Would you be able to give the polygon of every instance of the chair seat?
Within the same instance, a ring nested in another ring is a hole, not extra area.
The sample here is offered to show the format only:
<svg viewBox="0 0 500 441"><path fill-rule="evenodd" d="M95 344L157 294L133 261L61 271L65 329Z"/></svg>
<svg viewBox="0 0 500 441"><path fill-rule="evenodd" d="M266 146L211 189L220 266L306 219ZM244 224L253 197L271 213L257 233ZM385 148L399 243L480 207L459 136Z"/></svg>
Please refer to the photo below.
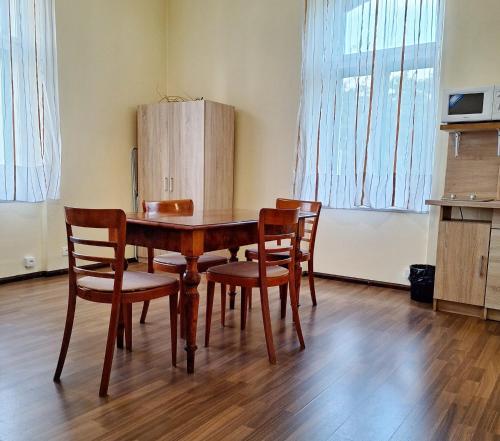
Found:
<svg viewBox="0 0 500 441"><path fill-rule="evenodd" d="M249 262L245 261L243 262L234 262L209 268L207 273L211 275L215 275L228 276L245 279L258 279L259 275L258 262ZM267 267L267 277L272 278L284 276L288 275L288 269L278 266Z"/></svg>
<svg viewBox="0 0 500 441"><path fill-rule="evenodd" d="M255 261L258 257L258 250L254 248L250 248L252 249L247 249L245 255L248 258L255 259ZM289 252L285 251L286 252L280 252L272 253L272 251L269 255L274 257L277 259L283 259L289 257ZM309 260L310 256L310 255L309 251L303 250L302 251L302 256L301 261L305 261ZM270 251L273 248L269 248Z"/></svg>
<svg viewBox="0 0 500 441"><path fill-rule="evenodd" d="M154 265L159 269L163 266L167 267L173 271L169 272L184 272L186 265L186 259L181 253L171 253L157 256L153 260ZM198 260L198 272L206 272L208 268L217 265L222 265L227 263L227 258L218 255L210 254L202 254Z"/></svg>
<svg viewBox="0 0 500 441"><path fill-rule="evenodd" d="M170 285L178 283L176 279L164 274L154 274L145 272L129 271L125 271L123 274L122 293L143 291ZM95 291L108 292L113 292L114 280L112 279L102 278L90 276L86 276L77 280L78 287Z"/></svg>

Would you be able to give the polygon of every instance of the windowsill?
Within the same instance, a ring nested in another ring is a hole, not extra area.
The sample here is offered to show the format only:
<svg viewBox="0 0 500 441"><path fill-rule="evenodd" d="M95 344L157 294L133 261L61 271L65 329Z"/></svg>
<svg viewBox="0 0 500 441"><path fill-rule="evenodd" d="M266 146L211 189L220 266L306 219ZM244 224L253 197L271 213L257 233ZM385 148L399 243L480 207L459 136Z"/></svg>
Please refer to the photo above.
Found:
<svg viewBox="0 0 500 441"><path fill-rule="evenodd" d="M366 207L346 208L337 208L333 207L323 206L321 210L340 210L344 211L365 212L380 212L389 213L408 214L429 215L429 210L424 212L400 209L394 208L395 209L390 208L384 209L378 209Z"/></svg>

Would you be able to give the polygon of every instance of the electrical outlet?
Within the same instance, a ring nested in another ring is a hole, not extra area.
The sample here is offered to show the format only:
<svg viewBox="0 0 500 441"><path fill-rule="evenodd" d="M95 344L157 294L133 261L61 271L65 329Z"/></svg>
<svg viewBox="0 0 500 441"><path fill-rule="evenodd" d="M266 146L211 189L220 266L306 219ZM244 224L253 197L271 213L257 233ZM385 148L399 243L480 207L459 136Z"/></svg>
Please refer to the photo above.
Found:
<svg viewBox="0 0 500 441"><path fill-rule="evenodd" d="M23 259L24 267L27 269L34 268L36 264L36 258L32 256L25 256Z"/></svg>
<svg viewBox="0 0 500 441"><path fill-rule="evenodd" d="M67 246L63 246L61 249L62 256L68 256L68 248Z"/></svg>

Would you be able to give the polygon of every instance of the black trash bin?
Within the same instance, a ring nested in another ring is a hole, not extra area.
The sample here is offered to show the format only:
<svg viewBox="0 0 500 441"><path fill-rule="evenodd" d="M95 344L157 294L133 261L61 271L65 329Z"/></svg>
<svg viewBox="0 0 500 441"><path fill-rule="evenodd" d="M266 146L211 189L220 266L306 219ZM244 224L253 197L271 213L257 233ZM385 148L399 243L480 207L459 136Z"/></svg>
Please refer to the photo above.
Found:
<svg viewBox="0 0 500 441"><path fill-rule="evenodd" d="M411 284L411 299L419 302L432 303L433 297L435 274L435 266L431 265L415 264L410 266L410 273L408 278Z"/></svg>

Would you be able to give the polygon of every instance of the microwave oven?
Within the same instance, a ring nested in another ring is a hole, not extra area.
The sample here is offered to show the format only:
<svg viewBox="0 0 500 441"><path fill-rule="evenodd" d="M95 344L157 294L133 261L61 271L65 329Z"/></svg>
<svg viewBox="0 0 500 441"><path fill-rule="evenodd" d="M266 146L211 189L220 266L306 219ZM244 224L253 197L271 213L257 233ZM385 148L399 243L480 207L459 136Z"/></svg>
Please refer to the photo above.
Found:
<svg viewBox="0 0 500 441"><path fill-rule="evenodd" d="M442 118L442 123L467 122L500 120L500 84L491 86L463 89L453 89L445 91L443 99Z"/></svg>

